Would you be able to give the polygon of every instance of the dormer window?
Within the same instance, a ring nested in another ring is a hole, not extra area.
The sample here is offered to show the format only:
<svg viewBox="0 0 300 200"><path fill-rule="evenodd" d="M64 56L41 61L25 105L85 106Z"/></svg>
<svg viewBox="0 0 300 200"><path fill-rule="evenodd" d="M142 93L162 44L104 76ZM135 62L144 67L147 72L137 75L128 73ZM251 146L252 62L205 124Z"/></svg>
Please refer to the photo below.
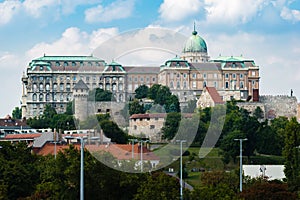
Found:
<svg viewBox="0 0 300 200"><path fill-rule="evenodd" d="M64 62L64 65L65 67L68 66L68 62Z"/></svg>
<svg viewBox="0 0 300 200"><path fill-rule="evenodd" d="M42 67L44 66L40 66L40 71L43 71L44 68Z"/></svg>
<svg viewBox="0 0 300 200"><path fill-rule="evenodd" d="M57 61L55 65L57 66L60 66L60 63L58 62Z"/></svg>

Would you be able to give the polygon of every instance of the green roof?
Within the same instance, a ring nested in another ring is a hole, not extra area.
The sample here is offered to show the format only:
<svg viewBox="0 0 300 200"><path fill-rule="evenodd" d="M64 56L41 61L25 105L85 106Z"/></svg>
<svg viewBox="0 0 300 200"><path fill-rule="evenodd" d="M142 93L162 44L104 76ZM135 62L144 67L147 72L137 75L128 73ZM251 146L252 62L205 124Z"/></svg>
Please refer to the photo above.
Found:
<svg viewBox="0 0 300 200"><path fill-rule="evenodd" d="M104 60L98 58L91 55L92 56L49 56L43 55L45 56L32 60L35 61L103 61L104 63Z"/></svg>
<svg viewBox="0 0 300 200"><path fill-rule="evenodd" d="M187 40L183 49L183 53L190 52L202 52L207 53L207 47L206 43L203 38L196 34L198 33L194 30L192 33L192 36Z"/></svg>
<svg viewBox="0 0 300 200"><path fill-rule="evenodd" d="M241 56L219 56L219 57L213 60L213 61L224 62L253 62L253 60L251 59L247 59Z"/></svg>

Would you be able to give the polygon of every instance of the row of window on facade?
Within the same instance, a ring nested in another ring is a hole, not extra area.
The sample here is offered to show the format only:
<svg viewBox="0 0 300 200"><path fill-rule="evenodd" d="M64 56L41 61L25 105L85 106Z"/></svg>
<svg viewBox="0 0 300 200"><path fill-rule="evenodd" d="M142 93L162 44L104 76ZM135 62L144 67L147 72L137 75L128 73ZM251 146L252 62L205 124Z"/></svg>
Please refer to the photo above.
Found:
<svg viewBox="0 0 300 200"><path fill-rule="evenodd" d="M150 130L151 129L155 129L155 125L149 125ZM134 125L133 128L135 130L137 130L137 125Z"/></svg>
<svg viewBox="0 0 300 200"><path fill-rule="evenodd" d="M149 77L144 78L146 77L139 77L141 78L135 77L131 77L131 75L128 79L131 83L132 81L136 82L141 81L139 82L144 82L145 79L147 81L145 82L150 82L150 80L151 78ZM157 80L155 79L157 78L153 77L152 76L152 82L155 82Z"/></svg>
<svg viewBox="0 0 300 200"><path fill-rule="evenodd" d="M38 101L42 102L44 101L48 102L51 101L51 95L49 93L45 94L34 94L36 93L32 94L32 101ZM63 100L70 101L72 100L72 95L70 94L65 94L67 95L61 94L60 93L59 98L60 101L65 101ZM58 95L57 94L53 94L52 96L52 100L55 101L57 101L58 100L57 97Z"/></svg>
<svg viewBox="0 0 300 200"><path fill-rule="evenodd" d="M114 77L116 76L111 77L107 77L99 76L99 78L97 78L97 76L85 76L82 75L78 76L80 79L85 81L88 82L91 80L93 81L97 81L99 79L99 81L105 80L105 82L110 82L110 80L115 81L119 80L117 81L121 82L123 81L123 77ZM61 81L70 81L72 77L73 82L77 80L77 76L73 75L75 76L58 76L60 77L54 76L52 77L53 79L53 81L57 81L59 79ZM37 81L37 80L41 81L46 80L46 82L49 82L51 79L52 78L48 76L42 76L36 77L38 76L32 76L32 81Z"/></svg>
<svg viewBox="0 0 300 200"><path fill-rule="evenodd" d="M104 63L100 62L82 62L84 61L76 62L75 61L69 62L65 61L63 62L56 61L55 64L55 66L65 66L63 67L71 66L75 67L76 66L81 66L79 67L88 66L104 66ZM51 62L47 62L50 64L51 66Z"/></svg>
<svg viewBox="0 0 300 200"><path fill-rule="evenodd" d="M242 74L238 74L232 73L231 75L232 79L237 79L238 75L240 79L243 79L244 78L244 74L240 73ZM231 74L227 73L225 75L225 79L229 79L230 75Z"/></svg>

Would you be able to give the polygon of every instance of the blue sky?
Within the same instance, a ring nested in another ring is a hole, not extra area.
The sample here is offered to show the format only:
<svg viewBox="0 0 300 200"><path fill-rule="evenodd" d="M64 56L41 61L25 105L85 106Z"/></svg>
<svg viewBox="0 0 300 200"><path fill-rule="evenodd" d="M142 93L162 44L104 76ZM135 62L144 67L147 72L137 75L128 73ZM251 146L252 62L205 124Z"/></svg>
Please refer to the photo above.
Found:
<svg viewBox="0 0 300 200"><path fill-rule="evenodd" d="M292 0L187 0L122 0L111 1L105 0L9 0L0 3L0 65L1 71L0 76L2 83L0 90L0 117L10 113L14 107L20 105L21 93L21 83L20 79L29 61L46 53L50 55L88 55L103 42L121 33L138 28L156 27L167 28L189 37L193 28L193 23L196 22L196 28L198 32L206 41L209 54L213 59L220 54L225 55L242 55L247 58L253 58L261 70L261 94L288 94L292 88L295 95L300 99L300 46L300 1ZM178 52L182 51L179 46Z"/></svg>

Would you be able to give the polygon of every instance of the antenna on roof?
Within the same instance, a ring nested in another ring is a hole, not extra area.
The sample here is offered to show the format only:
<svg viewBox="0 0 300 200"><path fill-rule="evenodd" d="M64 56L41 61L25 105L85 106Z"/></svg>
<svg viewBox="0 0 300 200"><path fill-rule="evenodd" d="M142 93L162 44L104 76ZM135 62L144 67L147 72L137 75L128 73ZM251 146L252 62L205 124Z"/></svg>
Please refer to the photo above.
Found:
<svg viewBox="0 0 300 200"><path fill-rule="evenodd" d="M45 52L44 54L44 58L46 56Z"/></svg>

